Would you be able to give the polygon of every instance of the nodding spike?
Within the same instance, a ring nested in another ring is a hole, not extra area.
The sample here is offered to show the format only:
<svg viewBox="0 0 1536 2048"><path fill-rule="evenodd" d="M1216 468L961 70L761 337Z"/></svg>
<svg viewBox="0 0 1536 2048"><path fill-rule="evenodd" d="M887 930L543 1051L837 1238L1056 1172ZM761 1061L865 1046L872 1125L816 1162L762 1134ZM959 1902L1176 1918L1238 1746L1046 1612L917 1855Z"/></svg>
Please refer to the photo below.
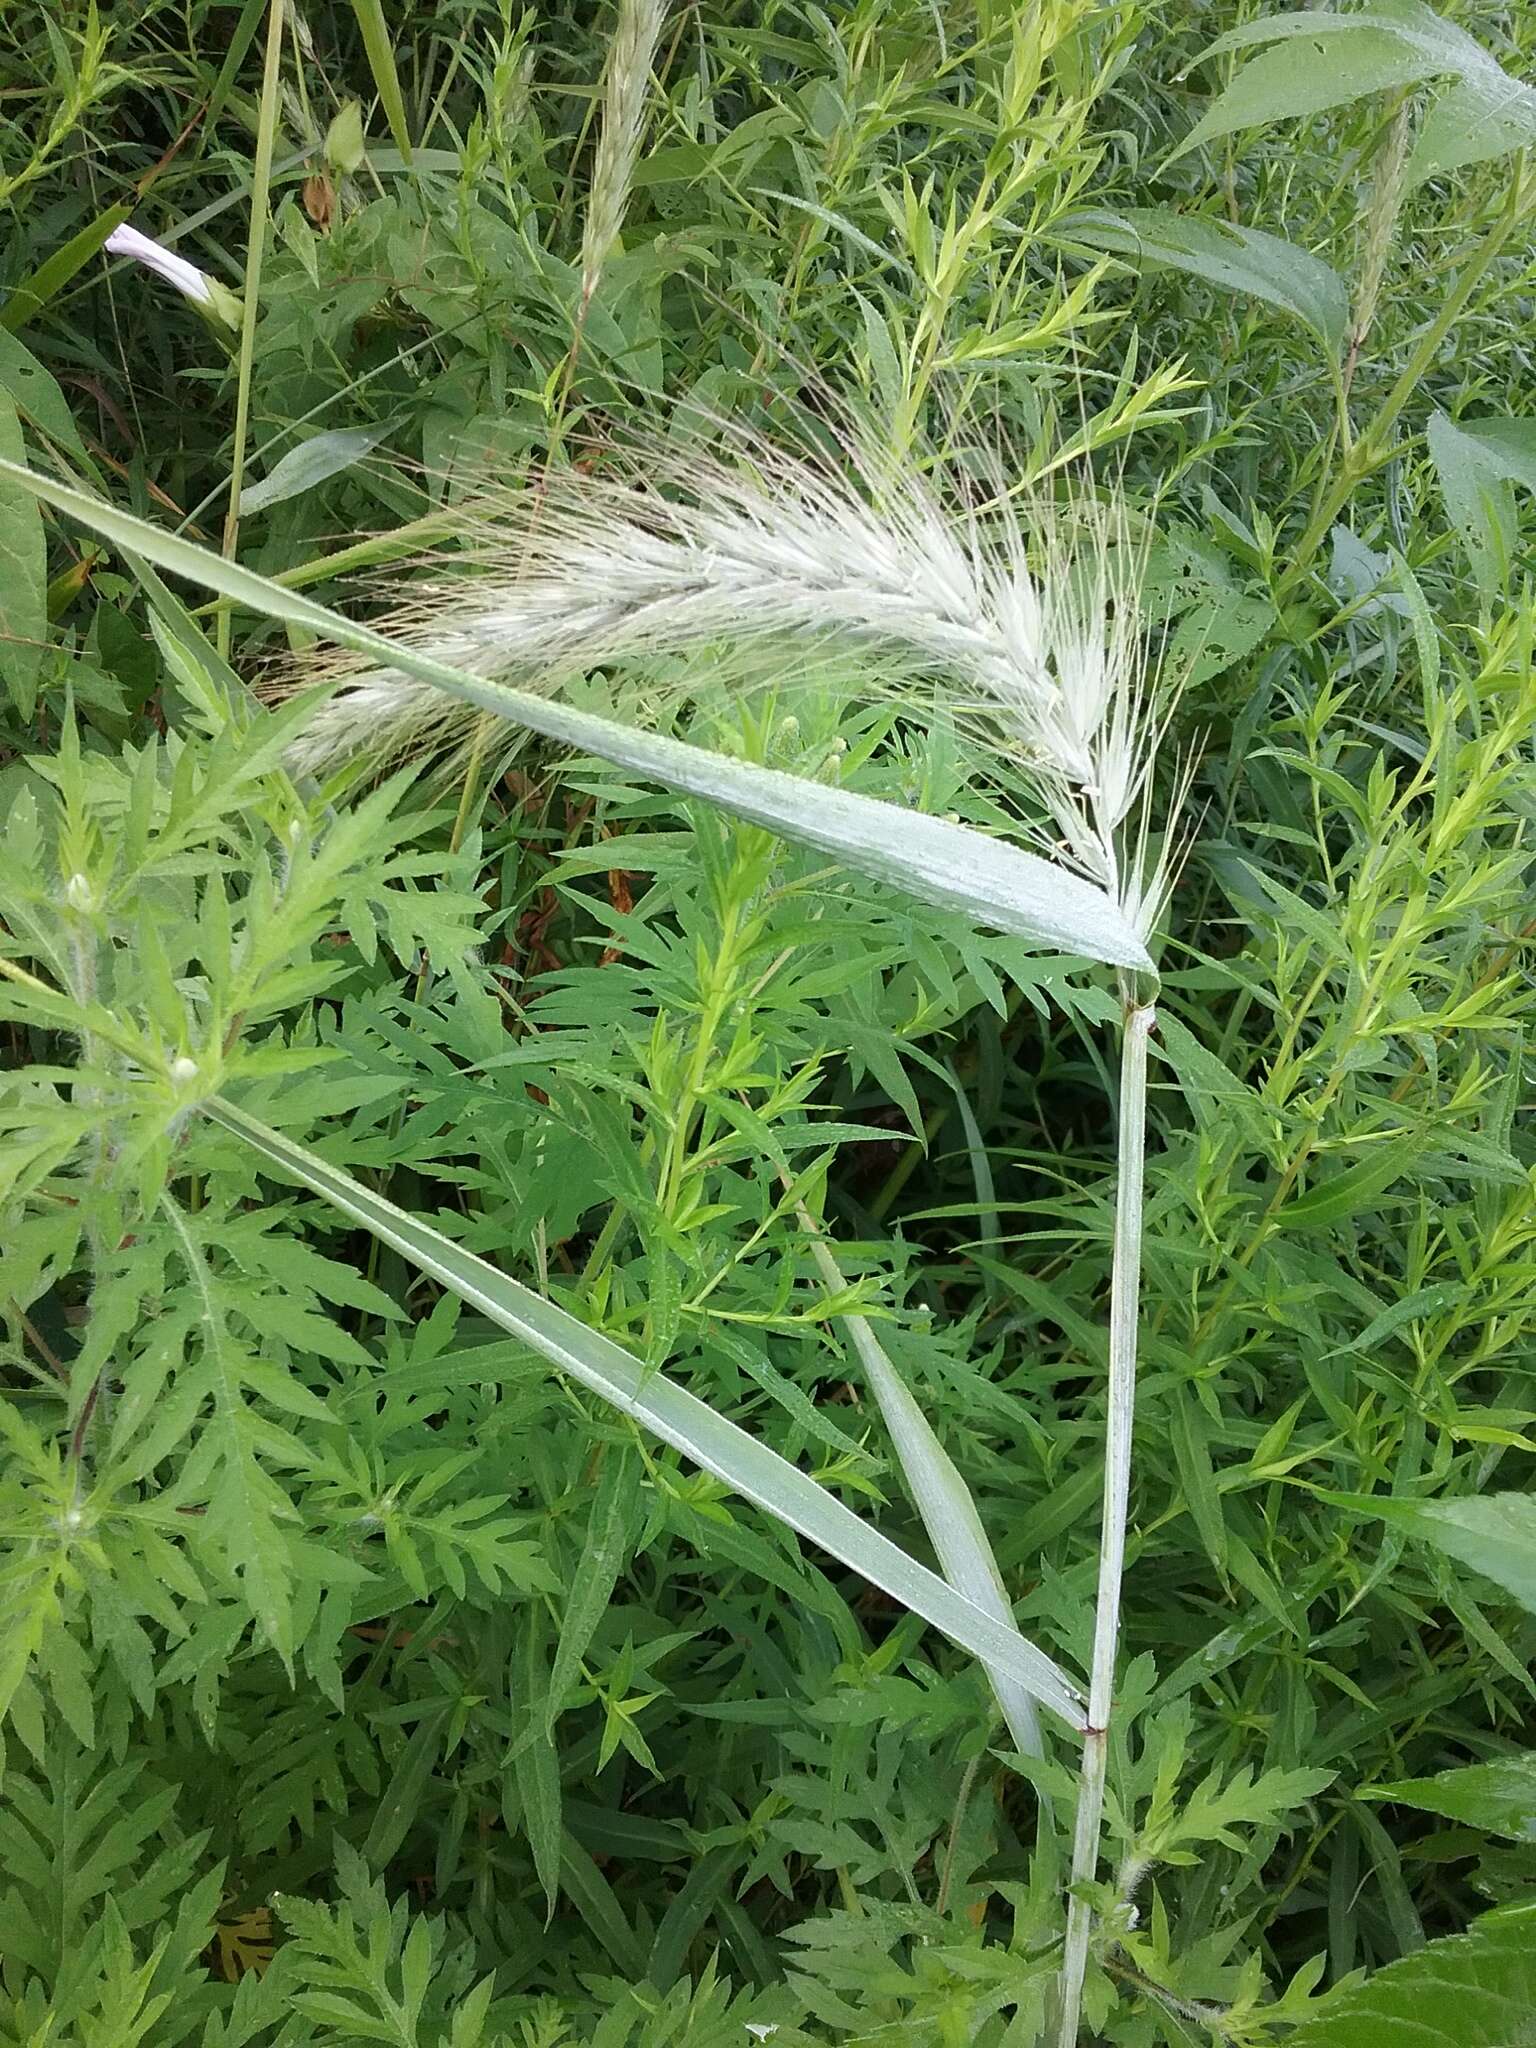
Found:
<svg viewBox="0 0 1536 2048"><path fill-rule="evenodd" d="M1159 851L1149 835L1152 769L1168 725L1168 702L1146 672L1138 623L1141 550L1118 503L1096 499L1026 517L999 491L1001 510L989 526L969 504L961 480L948 493L913 466L897 469L851 430L844 439L844 469L752 442L740 427L721 426L718 450L702 456L636 441L623 468L595 478L577 471L541 475L537 488L465 511L486 536L471 577L438 586L414 601L397 636L419 652L455 664L469 646L478 672L545 693L589 669L731 645L804 650L843 645L919 672L1030 781L1047 817L1032 836L1114 899L1146 937L1164 899L1177 834ZM314 769L361 757L382 765L463 743L473 715L426 682L354 662L343 686L317 711L296 751Z"/></svg>

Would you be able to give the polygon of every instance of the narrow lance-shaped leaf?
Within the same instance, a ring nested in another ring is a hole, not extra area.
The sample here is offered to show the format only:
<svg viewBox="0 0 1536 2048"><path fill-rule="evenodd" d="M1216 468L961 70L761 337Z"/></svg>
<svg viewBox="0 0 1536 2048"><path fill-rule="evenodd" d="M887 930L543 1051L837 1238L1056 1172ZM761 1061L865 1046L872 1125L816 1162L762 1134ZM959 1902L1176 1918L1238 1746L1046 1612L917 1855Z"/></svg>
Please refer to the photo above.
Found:
<svg viewBox="0 0 1536 2048"><path fill-rule="evenodd" d="M1436 93L1422 124L1407 171L1410 186L1468 164L1484 161L1536 140L1536 92L1504 71L1492 55L1461 27L1433 9L1403 0L1383 0L1383 4L1340 10L1308 7L1291 13L1270 12L1224 33L1203 51L1197 62L1263 44L1271 46L1240 69L1169 161L1202 142L1272 120L1304 116L1354 100L1451 75L1451 82Z"/></svg>
<svg viewBox="0 0 1536 2048"><path fill-rule="evenodd" d="M409 164L412 158L412 146L408 128L403 94L395 61L393 42L380 0L352 0L372 75L392 134L403 158Z"/></svg>
<svg viewBox="0 0 1536 2048"><path fill-rule="evenodd" d="M628 1552L631 1519L638 1496L634 1454L628 1449L609 1450L592 1509L588 1530L567 1603L553 1665L544 1688L546 1733L552 1732L590 1644L609 1605Z"/></svg>
<svg viewBox="0 0 1536 2048"><path fill-rule="evenodd" d="M1147 967L1151 961L1131 922L1107 893L1060 866L967 827L727 756L492 681L426 656L215 554L65 485L10 463L0 463L0 477L27 486L46 502L149 561L264 615L298 626L553 740L696 796L899 889L998 929L1113 965Z"/></svg>
<svg viewBox="0 0 1536 2048"><path fill-rule="evenodd" d="M244 1139L272 1166L309 1188L542 1356L747 1498L815 1543L1033 1696L1074 1728L1081 1726L1080 1697L1068 1676L1048 1655L956 1590L868 1525L813 1479L663 1374L650 1370L617 1343L508 1277L433 1228L378 1196L345 1173L219 1098L204 1106L211 1119Z"/></svg>
<svg viewBox="0 0 1536 2048"><path fill-rule="evenodd" d="M1398 90L1446 68L1435 56L1402 40L1390 27L1363 24L1351 33L1339 33L1334 21L1308 11L1297 19L1309 25L1310 32L1285 39L1245 64L1167 161L1171 162L1203 143L1277 120L1309 116L1371 94Z"/></svg>
<svg viewBox="0 0 1536 2048"><path fill-rule="evenodd" d="M242 515L252 514L295 497L344 472L369 454L391 431L391 422L370 427L329 430L305 440L283 454L262 478L241 488L240 504Z"/></svg>
<svg viewBox="0 0 1536 2048"><path fill-rule="evenodd" d="M1341 277L1322 259L1276 236L1207 216L1179 214L1165 207L1116 210L1096 209L1071 216L1059 225L1057 236L1130 259L1145 269L1170 268L1187 273L1225 291L1251 295L1285 310L1306 323L1336 354L1341 349L1349 320L1349 294Z"/></svg>
<svg viewBox="0 0 1536 2048"><path fill-rule="evenodd" d="M865 1317L851 1313L843 1318L896 1449L909 1491L950 1583L1011 1631L1017 1628L997 1564L967 1485ZM1023 1754L1039 1754L1041 1741L1032 1691L989 1662L986 1673L1015 1743ZM827 1288L836 1295L848 1284L832 1252L816 1233L812 1218L801 1208L800 1223L812 1234L812 1249Z"/></svg>

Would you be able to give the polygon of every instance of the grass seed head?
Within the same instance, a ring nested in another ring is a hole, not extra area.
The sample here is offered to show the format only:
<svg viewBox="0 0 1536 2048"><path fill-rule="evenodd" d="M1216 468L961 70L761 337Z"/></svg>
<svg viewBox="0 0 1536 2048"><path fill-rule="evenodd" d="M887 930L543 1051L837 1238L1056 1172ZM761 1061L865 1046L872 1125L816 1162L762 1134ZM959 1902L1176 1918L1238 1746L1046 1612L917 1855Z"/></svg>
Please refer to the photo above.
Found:
<svg viewBox="0 0 1536 2048"><path fill-rule="evenodd" d="M583 237L581 300L584 308L595 294L605 261L622 229L644 132L648 88L665 12L665 0L619 0L618 15L604 73L601 128L596 148Z"/></svg>
<svg viewBox="0 0 1536 2048"><path fill-rule="evenodd" d="M1144 873L1151 774L1168 716L1145 669L1139 599L1141 560L1119 505L1093 499L1023 520L1003 496L995 513L948 509L948 497L912 467L896 476L849 444L846 465L810 460L721 431L717 453L677 455L646 447L623 470L596 476L567 471L484 509L458 576L420 592L394 629L438 660L525 686L553 686L576 672L721 646L859 647L933 678L951 707L983 725L1028 775L1049 816L1051 850L1144 919L1154 914L1165 884ZM320 709L301 743L301 765L319 773L362 751L378 764L462 741L478 716L398 671L364 672Z"/></svg>

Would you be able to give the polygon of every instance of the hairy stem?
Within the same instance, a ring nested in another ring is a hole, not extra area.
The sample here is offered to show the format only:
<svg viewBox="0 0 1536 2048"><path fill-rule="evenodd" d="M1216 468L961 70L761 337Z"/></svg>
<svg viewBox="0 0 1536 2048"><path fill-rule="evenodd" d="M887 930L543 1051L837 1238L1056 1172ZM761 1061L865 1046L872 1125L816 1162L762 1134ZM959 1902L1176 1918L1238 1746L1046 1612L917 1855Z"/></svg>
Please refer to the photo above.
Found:
<svg viewBox="0 0 1536 2048"><path fill-rule="evenodd" d="M1061 1984L1060 2048L1075 2048L1091 1928L1091 1910L1081 1892L1097 1871L1119 1627L1130 1484L1137 1349L1137 1316L1142 1237L1147 1051L1156 1009L1127 990L1123 1033L1118 1138L1118 1169L1110 1314L1108 1404L1102 1521L1088 1715L1078 1795Z"/></svg>

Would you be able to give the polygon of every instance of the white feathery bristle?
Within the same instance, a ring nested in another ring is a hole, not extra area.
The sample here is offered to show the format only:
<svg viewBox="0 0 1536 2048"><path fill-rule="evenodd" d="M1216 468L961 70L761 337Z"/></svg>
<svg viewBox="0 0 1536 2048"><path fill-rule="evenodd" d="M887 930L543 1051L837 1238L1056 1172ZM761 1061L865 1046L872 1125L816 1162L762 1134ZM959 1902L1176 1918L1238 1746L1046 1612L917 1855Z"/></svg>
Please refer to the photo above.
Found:
<svg viewBox="0 0 1536 2048"><path fill-rule="evenodd" d="M1140 875L1146 839L1124 829L1146 794L1163 723L1144 669L1137 603L1139 565L1119 512L1091 503L1069 524L1042 516L1030 569L1031 540L1010 512L986 530L975 517L948 515L932 487L913 471L896 478L852 449L851 475L740 442L731 458L660 461L653 451L624 479L558 475L490 513L481 569L418 601L397 637L451 666L536 687L602 664L742 642L858 643L960 686L967 706L993 719L1042 792L1067 860L1126 906L1156 906L1162 893ZM321 773L360 753L377 760L444 746L481 716L400 671L362 672L320 708L298 746L296 765Z"/></svg>

